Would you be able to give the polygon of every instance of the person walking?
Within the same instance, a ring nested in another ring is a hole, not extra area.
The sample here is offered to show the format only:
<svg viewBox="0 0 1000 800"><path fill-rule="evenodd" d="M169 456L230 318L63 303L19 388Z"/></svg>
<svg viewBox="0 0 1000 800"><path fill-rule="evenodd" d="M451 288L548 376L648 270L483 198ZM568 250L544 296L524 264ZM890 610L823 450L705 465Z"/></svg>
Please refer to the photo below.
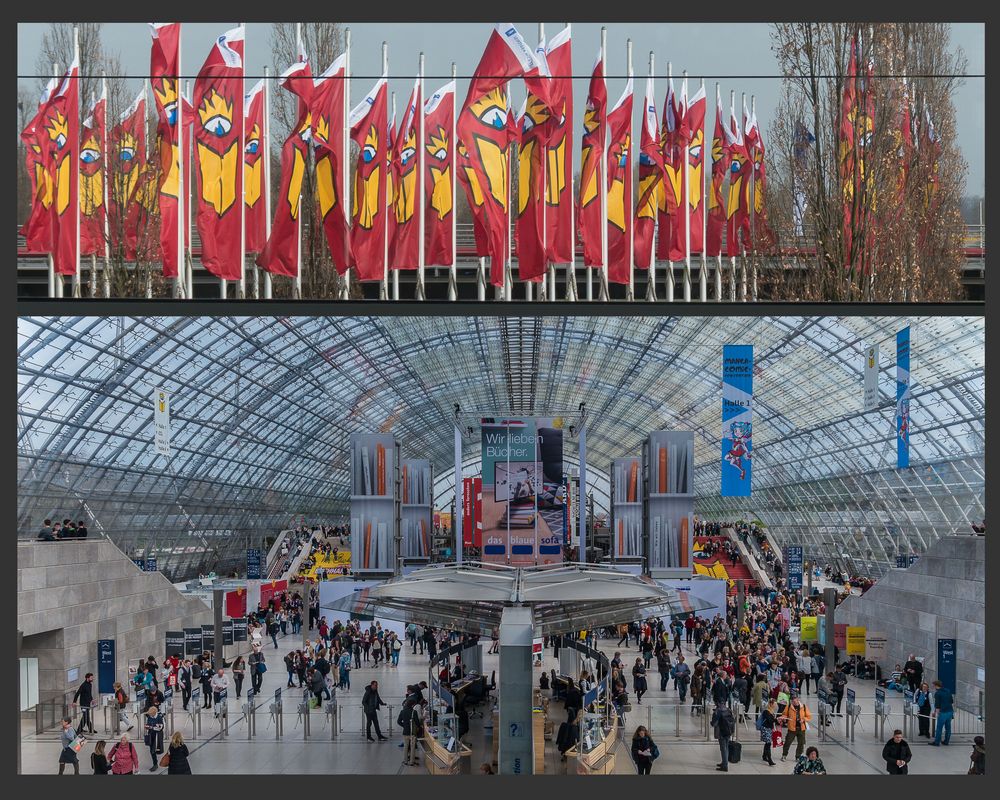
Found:
<svg viewBox="0 0 1000 800"><path fill-rule="evenodd" d="M183 710L187 712L192 692L192 665L190 660L185 658L178 670L177 679L181 692Z"/></svg>
<svg viewBox="0 0 1000 800"><path fill-rule="evenodd" d="M242 655L238 655L232 665L232 672L235 683L237 700L241 697L241 692L243 683L245 676L246 664Z"/></svg>
<svg viewBox="0 0 1000 800"><path fill-rule="evenodd" d="M903 732L899 729L895 729L891 738L886 743L882 752L882 757L886 764L888 774L898 774L903 775L908 774L908 764L912 757L911 749L903 737Z"/></svg>
<svg viewBox="0 0 1000 800"><path fill-rule="evenodd" d="M636 693L637 703L641 704L642 700L642 696L648 689L646 674L646 666L642 657L638 657L632 669L633 682L633 686Z"/></svg>
<svg viewBox="0 0 1000 800"><path fill-rule="evenodd" d="M922 681L923 673L923 664L911 653L907 661L903 666L903 670L907 681L909 690L913 693L919 687Z"/></svg>
<svg viewBox="0 0 1000 800"><path fill-rule="evenodd" d="M147 712L144 719L145 729L144 742L150 751L152 763L149 771L154 772L158 766L158 755L163 752L163 737L164 719L157 706L152 706Z"/></svg>
<svg viewBox="0 0 1000 800"><path fill-rule="evenodd" d="M715 734L718 741L721 755L721 761L716 767L717 771L728 772L729 758L729 744L735 728L736 722L731 710L725 705L716 705L711 720L711 725L715 730Z"/></svg>
<svg viewBox="0 0 1000 800"><path fill-rule="evenodd" d="M216 707L215 714L217 717L222 713L227 703L225 696L228 690L228 678L225 674L224 669L220 667L210 680L210 685L212 693L212 699Z"/></svg>
<svg viewBox="0 0 1000 800"><path fill-rule="evenodd" d="M944 687L940 679L933 682L934 690L933 698L934 704L933 715L936 721L934 741L929 743L933 746L949 745L951 734L951 725L954 714L953 695L950 689ZM942 742L942 734L944 734L944 741Z"/></svg>
<svg viewBox="0 0 1000 800"><path fill-rule="evenodd" d="M126 725L126 730L131 731L135 725L129 720L128 709L128 695L126 690L120 682L114 682L114 695L118 708L120 723Z"/></svg>
<svg viewBox="0 0 1000 800"><path fill-rule="evenodd" d="M806 733L811 717L811 713L796 693L792 699L779 718L787 721L788 733L784 742L781 760L786 761L793 738L796 742L796 760L802 755L806 742Z"/></svg>
<svg viewBox="0 0 1000 800"><path fill-rule="evenodd" d="M653 762L659 755L659 750L644 726L639 726L632 737L631 748L632 758L636 765L638 774L643 775L650 775Z"/></svg>
<svg viewBox="0 0 1000 800"><path fill-rule="evenodd" d="M686 701L686 696L691 677L690 669L686 663L683 655L678 655L677 662L671 670L671 676L674 680L674 683L679 695L679 703L683 705Z"/></svg>
<svg viewBox="0 0 1000 800"><path fill-rule="evenodd" d="M841 667L838 666L832 675L831 683L831 687L835 697L835 707L834 712L836 716L843 716L841 709L846 686L848 682L847 678Z"/></svg>
<svg viewBox="0 0 1000 800"><path fill-rule="evenodd" d="M383 736L380 727L378 717L378 709L382 706L386 705L378 693L378 682L374 680L366 687L362 702L363 709L366 719L366 738L370 741L375 741L371 735L371 730L374 724L376 735L379 741L384 741L387 737Z"/></svg>
<svg viewBox="0 0 1000 800"><path fill-rule="evenodd" d="M79 726L79 733L88 732L92 734L95 733L92 717L92 706L94 705L93 688L93 683L94 677L93 673L88 672L85 676L84 680L75 692L73 699L73 703L78 703L81 710L81 720Z"/></svg>
<svg viewBox="0 0 1000 800"><path fill-rule="evenodd" d="M202 709L207 709L212 707L213 695L211 686L212 682L213 674L207 663L203 665L199 681L201 686L203 701Z"/></svg>
<svg viewBox="0 0 1000 800"><path fill-rule="evenodd" d="M423 736L423 710L427 700L421 699L417 702L414 695L410 696L414 701L404 705L403 724L404 748L404 759L403 764L409 766L418 766L418 739Z"/></svg>
<svg viewBox="0 0 1000 800"><path fill-rule="evenodd" d="M131 775L137 773L139 769L139 759L136 749L125 732L107 754L111 764L111 775Z"/></svg>
<svg viewBox="0 0 1000 800"><path fill-rule="evenodd" d="M762 760L770 766L775 766L775 762L773 762L771 749L775 742L775 732L777 728L778 740L778 745L780 745L781 730L778 724L777 709L777 704L774 699L770 699L767 704L760 712L757 717L756 726L763 744Z"/></svg>
<svg viewBox="0 0 1000 800"><path fill-rule="evenodd" d="M256 695L260 693L263 680L263 676L267 669L265 656L260 648L254 648L247 660L247 663L250 670L251 685Z"/></svg>
<svg viewBox="0 0 1000 800"><path fill-rule="evenodd" d="M94 775L106 775L112 770L105 750L106 744L105 740L100 740L96 743L94 752L91 755L90 760Z"/></svg>
<svg viewBox="0 0 1000 800"><path fill-rule="evenodd" d="M61 751L58 762L60 775L64 774L65 766L71 763L75 775L79 775L79 761L77 753L85 740L82 736L78 738L76 730L72 727L72 721L70 717L63 717L61 723L61 729L60 737Z"/></svg>
<svg viewBox="0 0 1000 800"><path fill-rule="evenodd" d="M187 746L184 742L182 732L176 731L171 737L166 756L167 774L192 774L189 762L189 751Z"/></svg>
<svg viewBox="0 0 1000 800"><path fill-rule="evenodd" d="M660 678L661 692L666 691L667 686L672 668L670 654L665 646L656 651L657 668Z"/></svg>

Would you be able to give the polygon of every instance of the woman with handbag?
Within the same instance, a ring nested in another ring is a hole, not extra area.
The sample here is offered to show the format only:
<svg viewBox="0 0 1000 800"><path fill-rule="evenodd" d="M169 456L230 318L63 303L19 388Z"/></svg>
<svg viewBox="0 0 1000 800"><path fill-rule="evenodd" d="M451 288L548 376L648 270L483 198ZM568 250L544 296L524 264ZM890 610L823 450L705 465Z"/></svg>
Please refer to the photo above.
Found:
<svg viewBox="0 0 1000 800"><path fill-rule="evenodd" d="M637 701L640 705L642 696L647 690L646 667L641 656L636 660L632 669L633 683L637 698Z"/></svg>
<svg viewBox="0 0 1000 800"><path fill-rule="evenodd" d="M778 714L776 701L771 699L759 714L756 724L763 746L762 759L770 766L775 766L771 753L772 746L780 747L783 743L781 739L781 727L776 724Z"/></svg>
<svg viewBox="0 0 1000 800"><path fill-rule="evenodd" d="M639 775L650 774L653 761L659 756L659 751L655 743L650 736L648 730L643 726L639 726L633 736L631 746L631 753Z"/></svg>
<svg viewBox="0 0 1000 800"><path fill-rule="evenodd" d="M181 732L177 731L172 735L169 746L167 751L160 760L159 765L162 767L167 767L167 774L192 774L188 759L189 753L187 746L184 742Z"/></svg>
<svg viewBox="0 0 1000 800"><path fill-rule="evenodd" d="M131 775L138 772L139 766L139 760L137 752L127 733L122 735L119 741L113 745L108 754L111 765L111 775Z"/></svg>
<svg viewBox="0 0 1000 800"><path fill-rule="evenodd" d="M79 775L79 760L77 754L85 741L82 736L78 736L72 725L72 719L64 716L61 723L62 729L60 736L60 741L62 748L59 758L59 774L63 775L66 764L72 764L75 775Z"/></svg>
<svg viewBox="0 0 1000 800"><path fill-rule="evenodd" d="M150 751L152 764L149 771L154 772L158 767L158 755L163 752L163 739L164 719L157 706L151 706L145 716L145 731L144 742Z"/></svg>

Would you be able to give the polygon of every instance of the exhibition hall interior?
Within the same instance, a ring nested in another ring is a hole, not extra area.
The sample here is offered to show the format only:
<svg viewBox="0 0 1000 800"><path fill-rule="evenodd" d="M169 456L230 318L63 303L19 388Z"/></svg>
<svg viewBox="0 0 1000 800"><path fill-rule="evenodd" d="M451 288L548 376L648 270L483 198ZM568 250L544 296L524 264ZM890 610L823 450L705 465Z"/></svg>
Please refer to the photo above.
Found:
<svg viewBox="0 0 1000 800"><path fill-rule="evenodd" d="M28 313L17 318L17 616L20 773L479 775L964 774L985 761L985 320L978 314L766 315L758 313L547 313L523 315L121 315Z"/></svg>

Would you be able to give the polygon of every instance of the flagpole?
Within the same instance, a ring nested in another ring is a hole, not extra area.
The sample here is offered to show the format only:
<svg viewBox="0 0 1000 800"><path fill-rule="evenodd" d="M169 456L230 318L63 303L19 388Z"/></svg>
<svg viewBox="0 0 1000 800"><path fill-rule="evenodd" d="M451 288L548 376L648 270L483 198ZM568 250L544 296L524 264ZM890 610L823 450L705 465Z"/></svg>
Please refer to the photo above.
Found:
<svg viewBox="0 0 1000 800"><path fill-rule="evenodd" d="M686 137L684 143L683 156L684 178L683 200L685 211L685 261L683 281L684 302L690 303L692 291L691 270L691 254L690 231L691 216L690 199L690 168L689 161L690 143ZM686 117L689 108L688 79L687 71L683 70L683 91L684 103L683 116Z"/></svg>
<svg viewBox="0 0 1000 800"><path fill-rule="evenodd" d="M630 225L629 248L629 276L627 300L630 302L634 301L634 239L635 227L634 222ZM627 168L629 172L627 177L631 178L633 171L635 142L634 131L634 121L630 117L629 124L629 150L627 158ZM632 61L632 41L630 37L627 41L627 78L631 80L633 76ZM631 214L631 196L624 197L626 215ZM628 226L629 220L627 215L624 221ZM631 184L631 179L627 182Z"/></svg>
<svg viewBox="0 0 1000 800"><path fill-rule="evenodd" d="M729 257L731 274L730 289L729 293L731 302L736 302L736 285L737 281L736 262L736 256L734 255ZM735 113L735 91L731 89L730 110L730 118L727 124L731 128L731 123L736 120ZM731 234L730 229L732 225L728 212L728 195L726 195L726 227L727 251L729 248L729 241Z"/></svg>
<svg viewBox="0 0 1000 800"><path fill-rule="evenodd" d="M303 215L302 202L302 191L300 182L300 189L298 197L296 221L297 235L296 266L296 273L293 285L293 298L302 299L302 271L303 267L302 252L302 219ZM301 35L302 24L297 22L296 29L297 58L303 58L308 62L308 56ZM308 160L308 151L306 156Z"/></svg>
<svg viewBox="0 0 1000 800"><path fill-rule="evenodd" d="M456 131L457 125L457 69L456 62L451 63L451 74L454 87L452 94L452 119L450 144L451 150L451 206L452 210L451 221L452 263L449 272L449 284L448 299L456 302L458 293L457 286L457 180L458 161Z"/></svg>
<svg viewBox="0 0 1000 800"><path fill-rule="evenodd" d="M510 154L510 144L508 144L507 151L506 209L507 213L506 217L507 255L504 272L503 300L509 303L512 299L512 247L511 224L511 186L512 168ZM506 87L507 95L507 114L513 113L511 88L509 80Z"/></svg>
<svg viewBox="0 0 1000 800"><path fill-rule="evenodd" d="M271 210L270 181L271 176L270 159L270 86L269 67L265 65L263 69L264 82L263 89L263 123L261 152L263 160L263 191L265 207L265 242L270 238L271 228ZM270 271L263 269L264 285L263 290L266 301L272 299L272 284Z"/></svg>
<svg viewBox="0 0 1000 800"><path fill-rule="evenodd" d="M599 166L600 184L601 218L602 222L601 227L602 267L599 275L599 296L601 300L608 301L609 295L607 278L608 268L608 185L607 178L608 174L607 109L607 98L606 96L602 125L601 137L603 145L603 151ZM601 34L601 45L602 79L605 84L605 97L607 85L607 28L602 25ZM588 300L592 300L591 270L588 266Z"/></svg>
<svg viewBox="0 0 1000 800"><path fill-rule="evenodd" d="M746 256L745 241L741 246L740 296L741 302L745 302L747 298L747 279ZM741 127L740 134L744 144L746 144L745 133L745 119L739 123ZM741 94L742 107L745 113L746 106L745 92ZM741 238L738 231L734 228L734 232L739 242ZM747 191L747 186L741 186L741 191ZM747 150L747 157L751 156Z"/></svg>
<svg viewBox="0 0 1000 800"><path fill-rule="evenodd" d="M108 154L108 141L107 132L108 128L109 108L107 93L106 70L102 72L102 97L104 101L104 120L101 145L103 177L104 236L104 246L105 262L102 277L102 293L105 298L110 298L110 283L108 274L110 258L109 200L110 160Z"/></svg>
<svg viewBox="0 0 1000 800"><path fill-rule="evenodd" d="M188 299L193 298L193 254L188 246L186 246L183 261L185 265L185 284ZM193 207L193 203L189 201L187 205L186 224L186 243L192 242ZM193 166L193 155L194 151L193 142L193 137L188 137L188 164ZM186 81L185 94L190 95L193 101L193 95L191 88L190 81Z"/></svg>
<svg viewBox="0 0 1000 800"><path fill-rule="evenodd" d="M652 218L652 225L650 249L650 259L647 277L647 285L646 300L650 302L656 302L656 279L655 248L657 217L657 212L655 206L655 193L653 193L654 207ZM655 68L655 52L649 51L648 71L650 87L652 93L648 99L652 100L655 96L654 84ZM648 110L644 101L644 105L642 118L645 129Z"/></svg>
<svg viewBox="0 0 1000 800"><path fill-rule="evenodd" d="M707 303L707 265L706 246L707 224L706 182L707 174L705 167L707 160L705 156L705 141L707 133L707 97L704 101L706 110L702 122L703 133L700 159L702 164L701 175L702 179L701 196L700 202L702 214L702 233L701 264L699 278L699 290L700 302ZM700 95L705 95L703 77L700 82Z"/></svg>
<svg viewBox="0 0 1000 800"><path fill-rule="evenodd" d="M541 237L543 259L545 267L543 282L546 288L547 299L551 302L555 300L555 269L548 259L547 244L547 202L548 180L548 149L545 135L539 137L542 164L541 175L541 196L542 214ZM538 50L545 56L545 37L544 22L538 22ZM549 109L549 119L552 119L553 109Z"/></svg>
<svg viewBox="0 0 1000 800"><path fill-rule="evenodd" d="M384 197L383 202L383 273L381 284L381 299L387 300L389 296L388 281L388 218L389 210L388 181L388 168L386 165L386 177L381 183L381 191ZM382 41L382 72L383 76L388 76L388 42ZM382 129L381 136L387 136L387 131ZM394 299L398 299L398 285ZM386 88L388 92L388 82Z"/></svg>
<svg viewBox="0 0 1000 800"><path fill-rule="evenodd" d="M391 175L391 160L386 172L386 218L384 222L386 230L385 249L386 256L385 267L389 271L388 254L389 249L388 232L388 212L394 212L393 203L393 198L389 196L389 182ZM399 300L399 269L392 269L392 300ZM396 118L396 93L391 91L391 118L394 125ZM399 191L399 187L393 186L394 191ZM398 132L394 131L397 135L398 140ZM393 161L396 155L393 154Z"/></svg>
<svg viewBox="0 0 1000 800"><path fill-rule="evenodd" d="M56 275L54 264L54 253L50 251L48 254L48 278L49 298L61 298L63 295L63 289L61 277ZM56 88L52 91L58 91L58 85L59 71L57 62L53 62L53 75L57 82Z"/></svg>
<svg viewBox="0 0 1000 800"><path fill-rule="evenodd" d="M240 218L241 223L240 238L240 265L239 298L246 299L246 209L245 200L246 196L245 175L243 168L243 149L245 145L245 96L246 82L245 78L246 68L246 23L244 22L239 25L242 29L244 52L240 67L241 75L239 83L241 92L240 137L239 141L240 163L238 167L240 176L241 189L240 200L242 212Z"/></svg>
<svg viewBox="0 0 1000 800"><path fill-rule="evenodd" d="M757 302L757 268L755 234L756 171L756 165L755 156L751 155L751 176L749 205L751 228L750 242L751 246L751 298L753 302ZM755 95L751 95L751 118L754 122L756 136L760 138L760 130L756 123L755 106Z"/></svg>
<svg viewBox="0 0 1000 800"><path fill-rule="evenodd" d="M77 205L75 217L75 239L76 243L75 258L75 273L72 285L72 295L75 299L81 296L81 236L79 190L79 164L72 164L71 168L77 170ZM77 108L70 111L76 114L77 130L77 152L78 156L81 148L80 137L82 132L79 123L80 83L80 69L79 60L80 56L79 39L79 29L75 24L73 28L74 38L74 62L78 67L76 82Z"/></svg>
<svg viewBox="0 0 1000 800"><path fill-rule="evenodd" d="M418 90L414 112L418 118L418 138L417 142L418 158L417 165L418 173L417 178L416 207L418 214L418 254L417 299L426 300L425 279L425 181L424 173L425 165L425 153L424 82L425 60L422 50L419 55L419 69Z"/></svg>
<svg viewBox="0 0 1000 800"><path fill-rule="evenodd" d="M722 298L722 270L721 239L720 244L715 273L715 299L718 303ZM721 107L720 84L716 82L716 113L718 117ZM705 216L706 222L706 232L704 245L705 244L707 248L707 212ZM725 209L724 206L721 210L725 217ZM706 122L706 134L707 132L707 120ZM720 141L720 145L724 144Z"/></svg>
<svg viewBox="0 0 1000 800"><path fill-rule="evenodd" d="M341 162L342 208L345 218L348 236L352 220L350 212L350 166L349 162L350 148L350 68L351 30L348 26L345 30L345 55L344 88L343 94L344 100L343 118L344 124L342 135ZM350 266L344 271L341 298L348 301L350 295Z"/></svg>
<svg viewBox="0 0 1000 800"><path fill-rule="evenodd" d="M570 261L567 267L566 300L578 301L579 292L576 279L575 266L576 245L575 224L575 177L571 168L569 179L571 183L570 192L565 199L569 202L570 234ZM572 151L572 130L568 130L565 146L571 157ZM567 103L572 103L572 81L570 81L570 92ZM566 30L571 30L571 23L567 22L564 26ZM570 32L570 40L572 35Z"/></svg>
<svg viewBox="0 0 1000 800"><path fill-rule="evenodd" d="M666 301L673 303L675 291L675 281L673 269L673 263L670 255L671 241L673 237L673 228L676 223L676 209L668 232L666 290ZM668 117L674 119L674 133L677 129L677 121L673 111L675 107L672 78L672 62L668 62L667 68L668 86L667 102L670 104L670 108L665 109ZM676 143L675 136L671 136L669 143L672 158ZM673 192L672 185L669 190ZM664 187L665 192L668 187Z"/></svg>

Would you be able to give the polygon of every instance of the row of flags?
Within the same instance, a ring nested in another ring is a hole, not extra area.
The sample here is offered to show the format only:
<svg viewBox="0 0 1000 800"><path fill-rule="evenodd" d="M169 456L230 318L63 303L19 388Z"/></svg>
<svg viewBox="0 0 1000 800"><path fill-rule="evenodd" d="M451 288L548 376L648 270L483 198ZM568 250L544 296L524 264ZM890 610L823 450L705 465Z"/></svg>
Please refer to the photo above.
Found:
<svg viewBox="0 0 1000 800"><path fill-rule="evenodd" d="M579 243L586 267L605 267L608 282L628 285L635 269L648 269L657 259L675 262L704 257L738 256L771 238L766 213L766 149L752 103L738 118L733 97L724 112L717 85L713 136L707 139L707 99L703 85L690 94L686 76L677 93L672 76L658 112L652 68L645 85L635 170L632 73L616 103L610 104L602 49L594 63L583 115L579 186L574 185L571 27L532 49L511 23L495 25L460 106L454 79L425 97L421 70L398 123L389 114L387 70L354 108L348 108L346 52L315 78L300 40L298 59L278 77L278 86L297 99L297 120L282 144L280 188L272 199L267 178L270 136L267 79L245 91L244 27L219 35L197 74L190 102L179 91L181 23L151 23L150 83L157 117L155 156L146 154L146 87L118 120L108 120L106 87L80 123L79 60L47 85L35 116L22 133L32 191L32 213L23 228L29 252L51 253L57 274L78 275L80 257L122 247L128 260L141 249L162 262L164 277L183 279L184 252L190 248L189 214L198 222L204 268L221 280L243 280L246 253L266 272L295 278L301 276L301 195L307 171L312 170L323 231L336 269L365 281L384 281L390 270L455 265L456 185L461 184L473 215L477 256L490 257L490 283L503 287L515 247L519 281L542 282L551 263L574 263ZM857 39L851 51L840 132L845 251L851 267L852 233L859 228L874 236L874 225L857 225L860 216L872 213L863 145L872 127L871 61L859 71ZM814 136L801 124L795 132L794 161L804 163ZM908 102L900 112L901 150L912 146L912 111ZM528 94L519 112L512 110L510 86L523 79ZM804 213L804 190L794 185L797 228ZM351 188L349 159L352 140L358 152ZM937 142L928 113L923 135ZM900 182L905 185L907 160L903 158ZM518 197L511 197L515 169Z"/></svg>

